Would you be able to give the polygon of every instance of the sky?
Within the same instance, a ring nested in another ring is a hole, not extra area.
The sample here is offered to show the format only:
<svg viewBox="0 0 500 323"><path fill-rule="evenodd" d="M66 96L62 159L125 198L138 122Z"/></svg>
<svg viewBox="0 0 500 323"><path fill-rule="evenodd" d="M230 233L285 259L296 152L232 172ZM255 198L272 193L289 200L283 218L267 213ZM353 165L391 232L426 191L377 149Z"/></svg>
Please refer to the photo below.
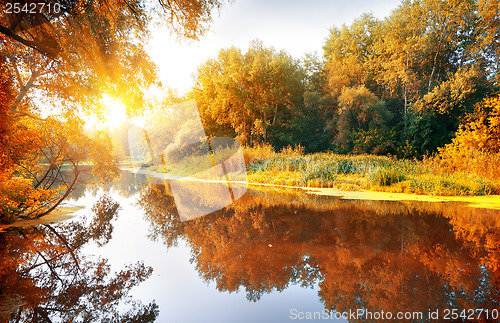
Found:
<svg viewBox="0 0 500 323"><path fill-rule="evenodd" d="M193 75L196 71L197 67L210 58L216 58L220 49L235 46L245 53L251 40L260 39L266 47L273 47L278 50L284 50L293 57L297 59L308 53L317 52L320 57L323 53L322 49L331 28L335 26L350 25L353 21L364 13L370 12L380 19L386 17L400 4L401 0L241 0L236 0L232 3L225 4L219 12L215 12L214 20L209 31L198 42L190 41L178 42L175 36L170 35L169 30L157 29L153 31L151 41L149 45L149 54L158 66L160 79L164 86L178 89L180 95L188 92L194 83Z"/></svg>

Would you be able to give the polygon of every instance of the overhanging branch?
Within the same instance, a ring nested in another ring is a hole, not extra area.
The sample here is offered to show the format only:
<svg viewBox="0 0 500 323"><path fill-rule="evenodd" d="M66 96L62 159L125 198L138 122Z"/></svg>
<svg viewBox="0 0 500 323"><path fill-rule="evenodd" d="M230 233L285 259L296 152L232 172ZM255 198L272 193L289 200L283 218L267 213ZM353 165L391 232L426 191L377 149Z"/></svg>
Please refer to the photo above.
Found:
<svg viewBox="0 0 500 323"><path fill-rule="evenodd" d="M58 53L59 51L53 48L51 48L33 41L28 40L18 35L12 31L13 30L2 25L0 25L0 33L1 33L26 46L31 48L52 59L57 59Z"/></svg>

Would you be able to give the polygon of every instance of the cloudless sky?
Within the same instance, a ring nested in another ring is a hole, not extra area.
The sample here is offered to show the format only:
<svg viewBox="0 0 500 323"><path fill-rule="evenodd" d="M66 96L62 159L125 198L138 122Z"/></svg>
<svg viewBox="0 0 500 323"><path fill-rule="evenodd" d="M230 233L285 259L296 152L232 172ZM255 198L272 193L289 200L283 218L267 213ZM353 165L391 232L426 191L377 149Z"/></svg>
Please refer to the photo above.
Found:
<svg viewBox="0 0 500 323"><path fill-rule="evenodd" d="M191 41L178 42L175 37L170 35L169 30L155 30L150 44L150 54L153 59L160 69L160 78L164 86L178 89L180 94L187 92L194 83L193 75L196 71L197 67L208 59L216 57L220 49L235 46L245 52L251 40L260 39L266 47L272 46L278 50L284 50L295 58L300 58L306 53L317 52L320 57L323 53L322 48L331 28L345 24L349 25L362 14L370 12L380 19L386 17L400 4L401 0L281 0L277 1L269 0L237 0L223 6L219 13L215 12L214 20L208 33L197 42Z"/></svg>

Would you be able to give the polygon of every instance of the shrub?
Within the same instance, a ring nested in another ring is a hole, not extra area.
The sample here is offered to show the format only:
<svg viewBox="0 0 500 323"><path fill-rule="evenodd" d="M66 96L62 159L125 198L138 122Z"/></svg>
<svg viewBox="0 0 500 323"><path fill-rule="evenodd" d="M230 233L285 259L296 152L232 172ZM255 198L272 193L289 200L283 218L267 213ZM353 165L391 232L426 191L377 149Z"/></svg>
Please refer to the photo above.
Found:
<svg viewBox="0 0 500 323"><path fill-rule="evenodd" d="M243 152L246 165L249 166L255 162L263 159L268 158L275 154L274 150L272 146L268 144L262 144L262 145L251 147L243 147Z"/></svg>
<svg viewBox="0 0 500 323"><path fill-rule="evenodd" d="M500 167L498 167L500 160L500 96L487 99L475 106L474 113L468 116L469 121L461 126L452 142L439 150L439 155L435 161L442 170L449 172L461 171L470 173L492 179L500 177Z"/></svg>

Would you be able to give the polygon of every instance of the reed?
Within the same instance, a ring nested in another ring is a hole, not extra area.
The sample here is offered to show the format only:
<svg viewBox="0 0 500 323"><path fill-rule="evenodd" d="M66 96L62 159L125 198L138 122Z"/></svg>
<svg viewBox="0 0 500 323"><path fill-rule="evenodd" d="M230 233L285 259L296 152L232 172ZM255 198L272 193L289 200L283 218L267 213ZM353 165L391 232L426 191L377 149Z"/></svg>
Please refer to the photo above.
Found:
<svg viewBox="0 0 500 323"><path fill-rule="evenodd" d="M324 153L304 154L300 147L293 148L288 147L279 152L275 152L267 147L257 147L255 153L252 148L245 148L245 155L258 157L251 160L247 165L248 177L249 181L253 182L306 187L326 187L347 190L354 190L367 189L383 191L438 195L483 195L500 194L500 181L482 176L466 174L462 172L445 170L430 159L418 160L402 160L391 157L370 155L339 155L328 152Z"/></svg>

